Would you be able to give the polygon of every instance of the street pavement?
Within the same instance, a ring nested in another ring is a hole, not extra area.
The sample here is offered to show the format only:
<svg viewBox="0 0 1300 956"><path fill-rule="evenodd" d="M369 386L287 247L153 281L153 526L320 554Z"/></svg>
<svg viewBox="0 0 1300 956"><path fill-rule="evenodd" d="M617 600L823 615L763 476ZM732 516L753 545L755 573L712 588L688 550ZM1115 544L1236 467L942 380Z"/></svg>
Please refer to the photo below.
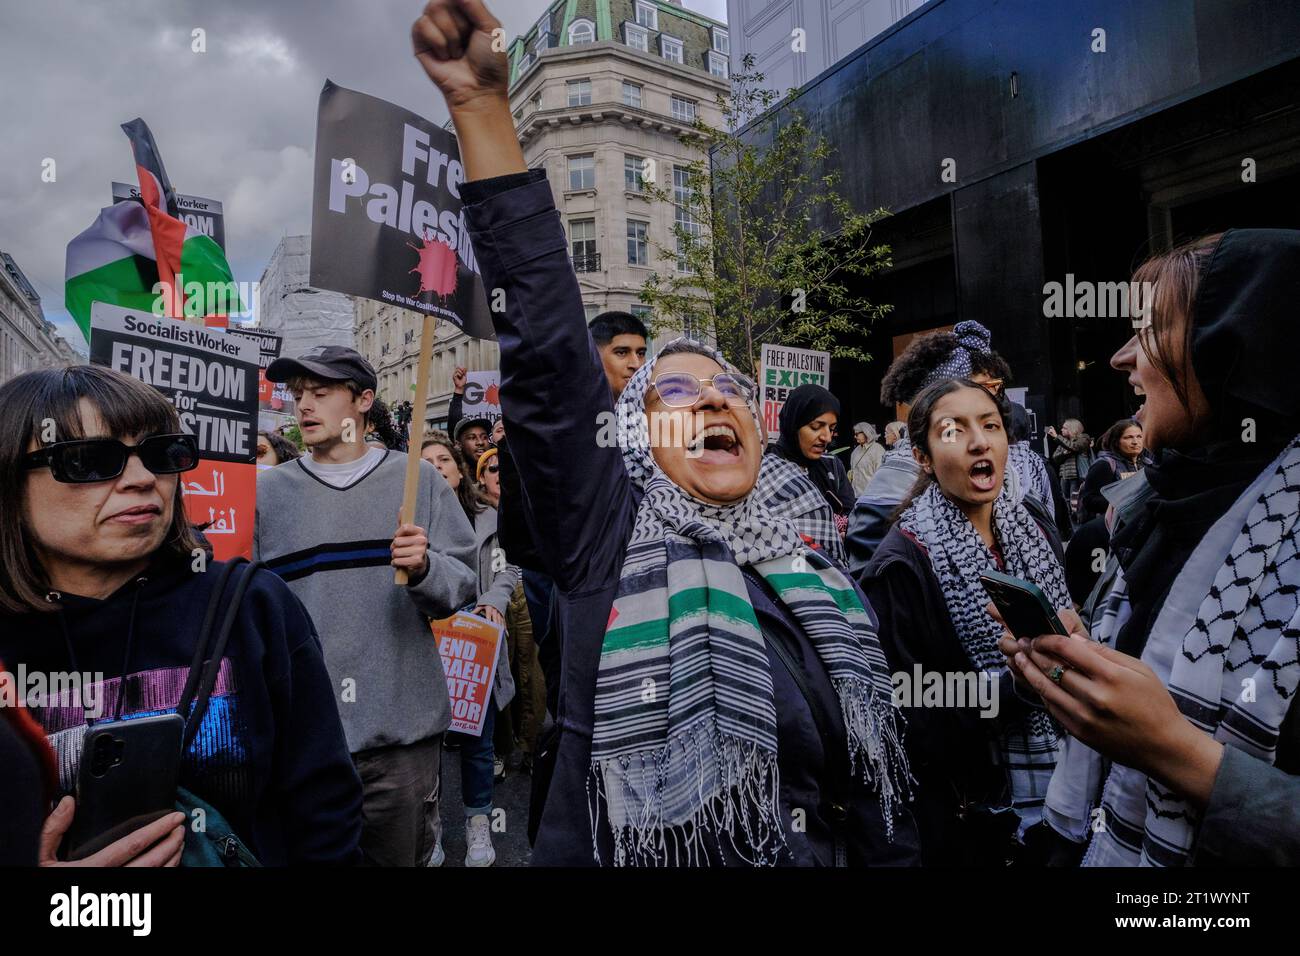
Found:
<svg viewBox="0 0 1300 956"><path fill-rule="evenodd" d="M494 789L494 806L505 814L495 813L505 831L492 833L496 857L495 866L528 866L530 852L527 837L527 826L531 784L531 777L517 767L520 752L516 751L504 782L496 782ZM442 757L441 796L440 800L443 829L443 846L447 857L443 867L463 867L466 849L465 826L461 793L460 751L444 751Z"/></svg>

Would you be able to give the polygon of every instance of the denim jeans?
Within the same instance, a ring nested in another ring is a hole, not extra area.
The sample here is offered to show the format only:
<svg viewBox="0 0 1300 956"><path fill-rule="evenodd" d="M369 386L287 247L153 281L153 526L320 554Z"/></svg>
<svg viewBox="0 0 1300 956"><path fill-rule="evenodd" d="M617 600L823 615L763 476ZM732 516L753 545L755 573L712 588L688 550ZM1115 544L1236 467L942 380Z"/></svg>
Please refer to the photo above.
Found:
<svg viewBox="0 0 1300 956"><path fill-rule="evenodd" d="M489 703L487 709L481 734L477 737L459 733L450 735L460 743L461 786L466 819L481 814L491 816L494 778L494 751L493 742L497 711L495 704Z"/></svg>
<svg viewBox="0 0 1300 956"><path fill-rule="evenodd" d="M441 825L438 806L440 787L439 779L442 739L438 736L411 744L374 748L353 754L352 758L362 782L363 792L361 847L366 865L416 867L424 865L441 835Z"/></svg>

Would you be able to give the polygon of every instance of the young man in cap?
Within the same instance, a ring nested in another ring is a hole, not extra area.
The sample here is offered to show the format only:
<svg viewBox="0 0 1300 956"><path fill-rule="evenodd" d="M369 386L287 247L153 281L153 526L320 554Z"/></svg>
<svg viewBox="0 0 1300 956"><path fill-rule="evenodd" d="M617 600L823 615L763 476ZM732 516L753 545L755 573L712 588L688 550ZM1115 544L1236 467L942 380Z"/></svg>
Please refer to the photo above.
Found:
<svg viewBox="0 0 1300 956"><path fill-rule="evenodd" d="M284 578L311 615L321 639L326 666L335 686L348 746L363 783L362 849L368 864L424 866L437 842L441 736L450 724L449 699L438 650L426 620L446 617L476 598L475 535L451 488L432 466L421 461L414 523L398 524L406 465L405 454L365 444L367 413L375 400L376 374L367 360L353 349L327 345L295 359L279 358L266 370L268 381L289 383L308 454L284 467L259 473L254 556ZM394 585L394 568L408 572L406 587Z"/></svg>

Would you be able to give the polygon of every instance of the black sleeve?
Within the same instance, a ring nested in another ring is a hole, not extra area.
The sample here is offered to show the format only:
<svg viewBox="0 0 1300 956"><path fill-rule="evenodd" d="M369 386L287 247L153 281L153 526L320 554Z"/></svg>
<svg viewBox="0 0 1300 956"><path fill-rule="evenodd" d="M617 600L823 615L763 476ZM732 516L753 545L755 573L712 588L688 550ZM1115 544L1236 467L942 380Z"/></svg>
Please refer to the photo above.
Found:
<svg viewBox="0 0 1300 956"><path fill-rule="evenodd" d="M0 794L0 867L33 867L37 865L40 835L44 816L43 798L45 782L39 761L31 747L4 716L0 715Z"/></svg>
<svg viewBox="0 0 1300 956"><path fill-rule="evenodd" d="M508 436L497 445L500 471L500 498L498 506L498 542L512 563L530 571L544 571L541 558L535 546L527 514L529 506L519 473L509 449Z"/></svg>
<svg viewBox="0 0 1300 956"><path fill-rule="evenodd" d="M463 394L453 393L449 402L448 417L448 432L452 434L456 425L463 416Z"/></svg>
<svg viewBox="0 0 1300 956"><path fill-rule="evenodd" d="M1117 480L1113 470L1106 460L1097 460L1088 471L1081 490L1083 508L1089 517L1104 515L1108 506L1108 502L1101 492L1105 488Z"/></svg>

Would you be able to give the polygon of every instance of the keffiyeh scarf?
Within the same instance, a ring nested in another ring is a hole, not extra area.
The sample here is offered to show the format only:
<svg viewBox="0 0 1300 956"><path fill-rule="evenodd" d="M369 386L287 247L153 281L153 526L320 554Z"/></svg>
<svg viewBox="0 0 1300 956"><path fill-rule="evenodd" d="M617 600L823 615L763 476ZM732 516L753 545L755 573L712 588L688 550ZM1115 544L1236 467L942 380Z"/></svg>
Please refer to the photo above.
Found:
<svg viewBox="0 0 1300 956"><path fill-rule="evenodd" d="M603 802L613 839L615 865L704 862L707 838L728 839L733 850L752 864L773 864L785 843L778 798L777 727L772 681L762 635L741 569L748 566L762 576L803 629L830 677L847 731L851 770L876 786L889 830L908 773L898 734L888 667L866 608L839 567L808 546L786 509L808 489L822 497L797 468L766 455L756 491L734 505L719 507L693 499L658 470L651 455L643 405L654 367L651 361L634 375L618 401L620 439L628 472L643 492L598 664L592 758L597 810ZM717 354L693 342L686 350L704 353L727 367Z"/></svg>
<svg viewBox="0 0 1300 956"><path fill-rule="evenodd" d="M1201 730L1272 765L1275 761L1280 731L1300 681L1300 439L1299 435L1208 531L1178 575L1154 623L1140 659L1162 679L1183 715ZM1048 791L1046 817L1054 828L1077 841L1092 836L1083 864L1091 866L1181 866L1187 863L1195 843L1199 814L1182 797L1135 769L1109 762L1094 750L1069 737ZM1122 571L1118 571L1114 584L1093 614L1092 638L1111 646L1130 615L1130 604Z"/></svg>
<svg viewBox="0 0 1300 956"><path fill-rule="evenodd" d="M898 518L901 528L924 546L943 594L949 617L971 665L1000 679L1008 666L997 644L1003 629L985 610L990 600L979 579L981 572L998 567L993 554L964 513L943 494L936 482L930 484ZM996 749L1007 775L1012 804L1021 817L1022 829L1037 822L1055 763L1057 735L1049 714L1035 710L1021 724L1007 727L997 734ZM1010 483L1006 482L993 508L993 523L1007 573L1037 584L1056 608L1071 606L1063 572L1044 535L1028 511L1014 500Z"/></svg>

